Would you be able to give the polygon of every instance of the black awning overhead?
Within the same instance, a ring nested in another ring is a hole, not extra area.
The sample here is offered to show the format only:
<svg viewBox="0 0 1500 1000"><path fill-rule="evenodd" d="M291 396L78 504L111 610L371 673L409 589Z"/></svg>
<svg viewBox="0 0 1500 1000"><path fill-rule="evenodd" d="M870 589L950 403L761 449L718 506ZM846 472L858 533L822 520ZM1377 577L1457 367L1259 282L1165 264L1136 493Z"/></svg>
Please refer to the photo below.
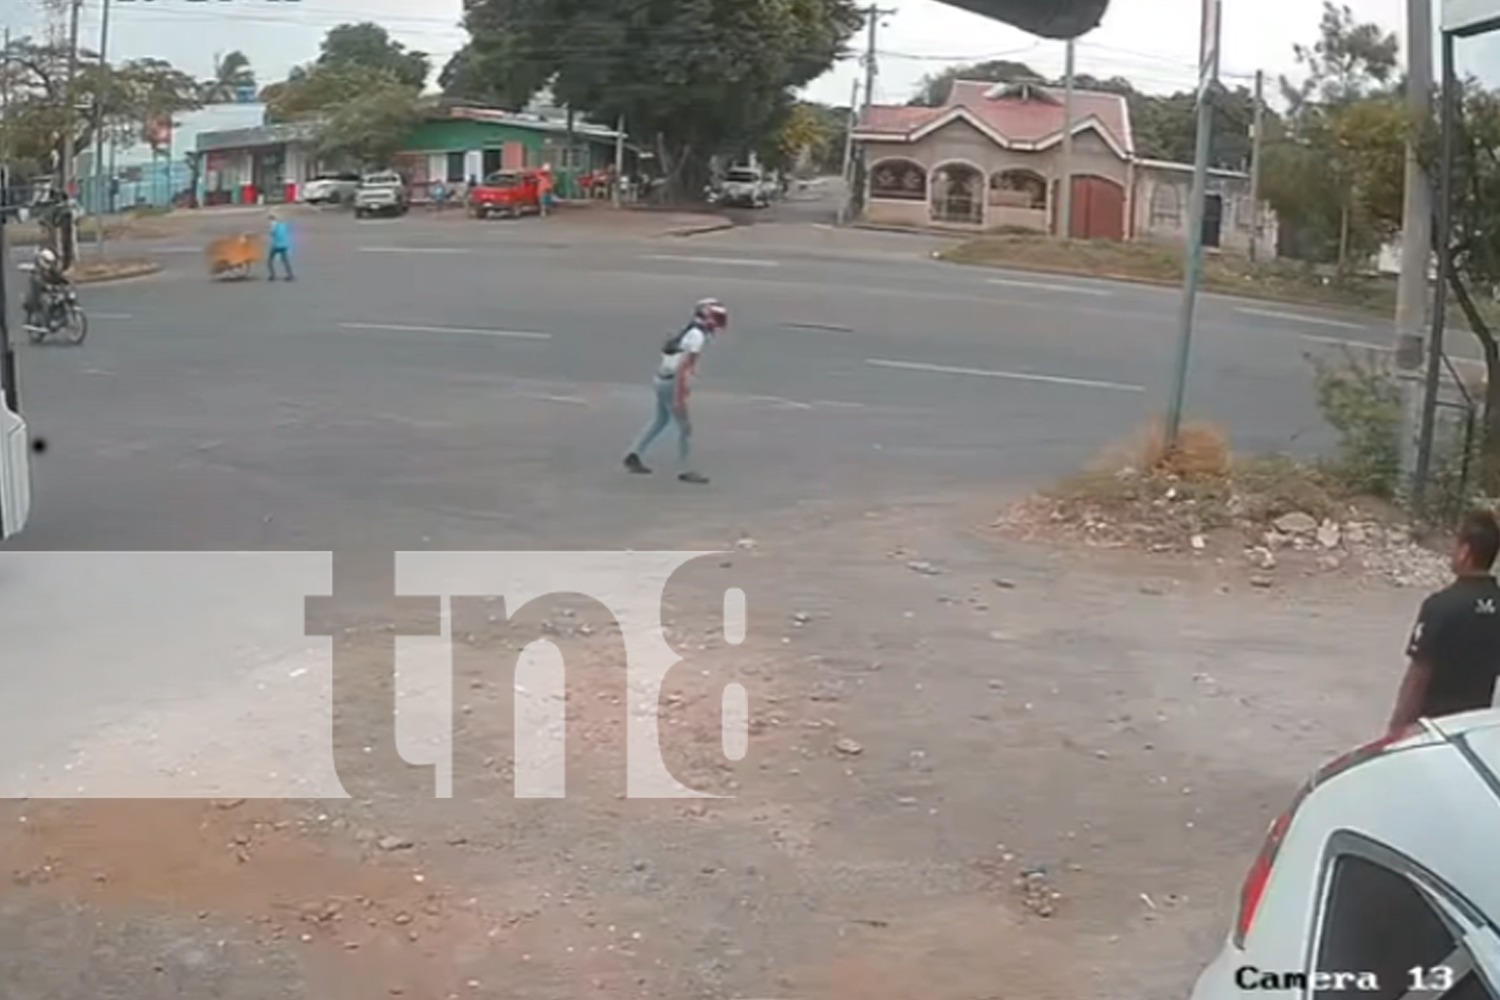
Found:
<svg viewBox="0 0 1500 1000"><path fill-rule="evenodd" d="M947 5L957 7L1013 26L1038 36L1051 39L1071 39L1079 37L1098 26L1106 11L1110 0L939 0Z"/></svg>

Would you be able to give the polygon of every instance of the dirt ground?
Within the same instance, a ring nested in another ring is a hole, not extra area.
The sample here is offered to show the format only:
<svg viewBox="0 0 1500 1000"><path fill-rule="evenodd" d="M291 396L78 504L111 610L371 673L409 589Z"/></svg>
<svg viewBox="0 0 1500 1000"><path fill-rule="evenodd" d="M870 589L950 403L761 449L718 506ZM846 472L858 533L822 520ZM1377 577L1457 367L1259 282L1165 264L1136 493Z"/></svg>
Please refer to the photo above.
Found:
<svg viewBox="0 0 1500 1000"><path fill-rule="evenodd" d="M1181 996L1224 936L1240 881L1269 820L1319 761L1379 732L1417 595L1384 585L1324 577L1252 589L1240 571L1186 558L1093 553L1004 540L990 529L999 503L941 496L917 507L808 509L758 526L747 539L682 536L652 542L727 550L683 570L667 594L669 632L684 655L662 698L664 756L681 781L726 797L683 802L624 799L622 733L627 705L618 638L595 608L568 605L525 627L555 638L569 661L569 798L555 802L511 798L509 682L496 683L475 656L456 655L455 797L436 801L389 779L378 763L343 776L352 798L325 802L11 802L0 804L0 980L7 1000L60 997L370 1000L374 998L807 998L811 1000L1075 1000ZM735 765L719 750L719 686L733 677L750 692L750 753ZM746 589L751 623L744 645L725 643L719 601L726 585ZM352 725L378 727L379 684ZM490 642L483 621L471 624L475 648Z"/></svg>

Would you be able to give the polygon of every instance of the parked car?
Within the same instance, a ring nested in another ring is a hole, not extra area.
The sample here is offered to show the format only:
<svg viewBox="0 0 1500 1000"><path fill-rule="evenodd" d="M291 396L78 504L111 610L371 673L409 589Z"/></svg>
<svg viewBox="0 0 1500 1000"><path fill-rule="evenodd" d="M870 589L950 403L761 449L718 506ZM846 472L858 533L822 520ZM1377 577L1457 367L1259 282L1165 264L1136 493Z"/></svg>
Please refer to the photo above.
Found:
<svg viewBox="0 0 1500 1000"><path fill-rule="evenodd" d="M497 215L512 218L525 214L539 213L541 209L541 172L533 169L505 170L492 173L470 191L468 199L468 213L475 218L489 218Z"/></svg>
<svg viewBox="0 0 1500 1000"><path fill-rule="evenodd" d="M771 188L760 171L754 168L732 168L727 172L721 186L718 202L728 206L759 208L767 207L771 199Z"/></svg>
<svg viewBox="0 0 1500 1000"><path fill-rule="evenodd" d="M314 205L349 203L353 201L361 183L359 175L352 173L321 174L302 186L301 199L304 203Z"/></svg>
<svg viewBox="0 0 1500 1000"><path fill-rule="evenodd" d="M1378 740L1333 760L1313 775L1271 827L1241 889L1237 920L1221 953L1197 980L1192 1000L1244 1000L1250 991L1277 990L1281 996L1321 1000L1341 996L1459 1000L1500 999L1500 872L1494 861L1495 844L1500 841L1500 711L1488 710L1420 723L1396 737Z"/></svg>
<svg viewBox="0 0 1500 1000"><path fill-rule="evenodd" d="M383 171L370 174L362 178L354 198L355 216L361 218L372 215L403 215L409 210L409 197L403 176L394 171Z"/></svg>

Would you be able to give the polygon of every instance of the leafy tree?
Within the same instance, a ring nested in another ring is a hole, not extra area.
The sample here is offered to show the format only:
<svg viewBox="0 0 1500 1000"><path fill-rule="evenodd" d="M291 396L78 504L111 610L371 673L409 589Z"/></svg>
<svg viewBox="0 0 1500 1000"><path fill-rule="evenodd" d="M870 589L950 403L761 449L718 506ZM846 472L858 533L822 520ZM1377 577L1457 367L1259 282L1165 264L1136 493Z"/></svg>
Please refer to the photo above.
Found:
<svg viewBox="0 0 1500 1000"><path fill-rule="evenodd" d="M242 90L256 87L256 77L249 58L241 51L235 50L225 54L215 56L213 77L203 84L202 100L206 103L223 103L233 101Z"/></svg>
<svg viewBox="0 0 1500 1000"><path fill-rule="evenodd" d="M1000 83L1028 81L1043 82L1044 78L1025 64L1002 59L946 68L938 72L926 75L919 85L917 93L908 103L913 106L928 107L941 107L949 100L954 82L964 80Z"/></svg>
<svg viewBox="0 0 1500 1000"><path fill-rule="evenodd" d="M701 188L711 155L759 148L789 112L792 91L823 74L843 52L847 39L862 24L855 0L684 0L678 3L622 4L615 0L469 0L465 23L472 39L468 50L450 65L449 82L473 94L488 78L492 92L504 93L514 104L549 80L558 102L607 123L622 115L636 135L655 138L670 186L678 192Z"/></svg>
<svg viewBox="0 0 1500 1000"><path fill-rule="evenodd" d="M285 81L269 85L260 95L267 108L267 116L270 121L281 122L326 117L332 110L346 105L365 95L390 85L402 86L385 70L355 65L327 66L313 64L293 68Z"/></svg>
<svg viewBox="0 0 1500 1000"><path fill-rule="evenodd" d="M805 164L819 164L826 161L835 139L841 135L822 106L806 102L798 102L788 108L778 127L760 152L761 158L772 169L789 170Z"/></svg>
<svg viewBox="0 0 1500 1000"><path fill-rule="evenodd" d="M376 169L389 166L404 140L420 121L419 93L413 88L399 83L389 82L358 97L333 111L321 133L317 148L319 158L326 163L335 163L361 169Z"/></svg>
<svg viewBox="0 0 1500 1000"><path fill-rule="evenodd" d="M1305 73L1302 82L1280 81L1288 108L1283 135L1266 149L1265 191L1300 255L1316 260L1334 260L1345 274L1389 237L1399 223L1405 142L1413 125L1406 116L1396 88L1398 43L1393 35L1376 25L1356 22L1349 8L1325 2L1319 39L1313 46L1297 46L1295 54Z"/></svg>
<svg viewBox="0 0 1500 1000"><path fill-rule="evenodd" d="M327 69L358 68L382 72L405 86L422 90L430 73L430 59L425 53L407 50L404 45L391 39L386 29L371 21L357 24L344 24L331 29L324 38L315 66Z"/></svg>
<svg viewBox="0 0 1500 1000"><path fill-rule="evenodd" d="M138 141L147 122L170 117L201 105L199 86L193 78L162 59L137 59L106 69L94 53L82 52L73 90L75 113L68 115L68 55L66 47L23 39L13 42L6 63L10 103L4 150L10 163L25 170L54 174L60 172L70 118L75 150L82 151L93 145L99 127L111 138L125 142Z"/></svg>

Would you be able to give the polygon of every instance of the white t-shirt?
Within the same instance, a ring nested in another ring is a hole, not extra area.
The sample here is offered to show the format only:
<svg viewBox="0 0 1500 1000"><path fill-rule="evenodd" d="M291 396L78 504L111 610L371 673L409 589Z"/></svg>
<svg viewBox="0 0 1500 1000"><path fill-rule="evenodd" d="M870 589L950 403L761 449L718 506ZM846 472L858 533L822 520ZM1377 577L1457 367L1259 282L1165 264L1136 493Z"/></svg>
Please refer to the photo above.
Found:
<svg viewBox="0 0 1500 1000"><path fill-rule="evenodd" d="M681 335L678 352L674 354L662 353L657 375L661 378L676 377L687 357L699 355L706 345L708 338L703 329L695 325L690 327Z"/></svg>

